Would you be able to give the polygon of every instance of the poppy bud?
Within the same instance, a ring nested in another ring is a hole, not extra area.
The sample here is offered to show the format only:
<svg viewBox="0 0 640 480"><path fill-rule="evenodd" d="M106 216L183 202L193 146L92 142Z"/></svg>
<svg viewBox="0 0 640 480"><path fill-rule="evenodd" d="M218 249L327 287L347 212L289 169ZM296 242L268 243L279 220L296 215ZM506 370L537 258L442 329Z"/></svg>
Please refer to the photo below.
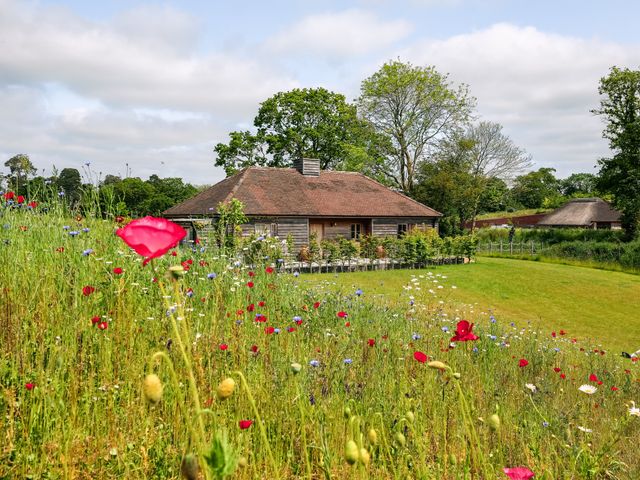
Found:
<svg viewBox="0 0 640 480"><path fill-rule="evenodd" d="M461 374L459 372L455 372L454 374L453 372L453 376L454 378L459 380L461 378Z"/></svg>
<svg viewBox="0 0 640 480"><path fill-rule="evenodd" d="M367 437L368 435L368 439L371 445L376 445L378 440L377 435L377 431L376 433L375 429L371 428L368 432Z"/></svg>
<svg viewBox="0 0 640 480"><path fill-rule="evenodd" d="M453 454L450 454L449 457L449 463L452 465L456 465L458 461L457 457Z"/></svg>
<svg viewBox="0 0 640 480"><path fill-rule="evenodd" d="M409 423L414 423L415 419L415 416L413 412L412 411L408 411L405 415L405 417Z"/></svg>
<svg viewBox="0 0 640 480"><path fill-rule="evenodd" d="M351 465L355 464L359 458L359 450L354 440L350 440L346 443L345 452L345 458L347 462Z"/></svg>
<svg viewBox="0 0 640 480"><path fill-rule="evenodd" d="M368 451L364 448L360 448L360 454L359 459L363 465L368 465L370 461L370 455Z"/></svg>
<svg viewBox="0 0 640 480"><path fill-rule="evenodd" d="M346 406L343 411L344 416L346 419L350 418L351 414L351 410L349 406Z"/></svg>
<svg viewBox="0 0 640 480"><path fill-rule="evenodd" d="M181 278L186 273L183 266L181 265L175 265L168 268L167 274L170 279L177 280Z"/></svg>
<svg viewBox="0 0 640 480"><path fill-rule="evenodd" d="M442 371L446 371L449 367L445 364L443 362L437 361L432 361L427 363L428 367Z"/></svg>
<svg viewBox="0 0 640 480"><path fill-rule="evenodd" d="M403 447L406 445L406 440L405 436L401 432L397 432L394 436L394 438L399 445Z"/></svg>
<svg viewBox="0 0 640 480"><path fill-rule="evenodd" d="M216 392L218 400L225 400L231 396L235 388L235 381L229 377L219 383Z"/></svg>
<svg viewBox="0 0 640 480"><path fill-rule="evenodd" d="M197 480L198 476L199 467L197 458L193 453L189 453L183 457L181 465L181 472L184 478L188 480Z"/></svg>
<svg viewBox="0 0 640 480"><path fill-rule="evenodd" d="M291 365L291 369L294 374L296 374L300 372L302 368L302 365L298 363L292 363Z"/></svg>
<svg viewBox="0 0 640 480"><path fill-rule="evenodd" d="M496 414L493 414L488 417L487 422L487 423L492 430L497 431L500 429L501 423L500 417Z"/></svg>
<svg viewBox="0 0 640 480"><path fill-rule="evenodd" d="M159 377L155 374L149 374L144 378L143 385L143 392L145 397L149 402L153 403L157 403L161 400L163 392L163 386L161 381Z"/></svg>
<svg viewBox="0 0 640 480"><path fill-rule="evenodd" d="M238 466L242 468L243 468L247 467L248 463L247 458L243 456L240 456L238 460Z"/></svg>

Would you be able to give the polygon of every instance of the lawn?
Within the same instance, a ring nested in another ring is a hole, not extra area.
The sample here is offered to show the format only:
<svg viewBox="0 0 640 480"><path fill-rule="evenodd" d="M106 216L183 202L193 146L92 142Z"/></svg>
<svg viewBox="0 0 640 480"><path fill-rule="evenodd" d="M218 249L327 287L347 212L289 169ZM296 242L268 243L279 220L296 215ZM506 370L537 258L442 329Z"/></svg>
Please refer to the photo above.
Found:
<svg viewBox="0 0 640 480"><path fill-rule="evenodd" d="M640 276L581 267L499 258L482 257L472 264L440 266L425 270L406 270L310 275L300 277L310 284L330 283L330 287L345 290L361 288L367 296L379 296L390 302L409 301L408 295L425 295L431 286L419 286L420 290L400 288L407 285L412 276L424 275L429 271L447 278L436 278L444 288L434 290L440 299L453 301L468 320L479 321L491 311L497 318L518 323L528 322L550 332L564 329L570 336L591 341L596 345L601 344L603 349L620 350L640 348Z"/></svg>

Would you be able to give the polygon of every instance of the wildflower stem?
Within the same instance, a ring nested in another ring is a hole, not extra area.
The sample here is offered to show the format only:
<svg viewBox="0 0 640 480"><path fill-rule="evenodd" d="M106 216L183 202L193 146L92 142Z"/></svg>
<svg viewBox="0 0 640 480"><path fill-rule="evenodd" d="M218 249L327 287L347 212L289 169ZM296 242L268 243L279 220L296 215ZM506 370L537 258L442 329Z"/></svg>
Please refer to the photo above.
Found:
<svg viewBox="0 0 640 480"><path fill-rule="evenodd" d="M297 401L300 413L301 420L303 449L304 456L307 474L308 478L312 480L312 470L310 461L309 456L307 440L306 431L306 424L304 410L301 393L299 382L296 382L297 396Z"/></svg>

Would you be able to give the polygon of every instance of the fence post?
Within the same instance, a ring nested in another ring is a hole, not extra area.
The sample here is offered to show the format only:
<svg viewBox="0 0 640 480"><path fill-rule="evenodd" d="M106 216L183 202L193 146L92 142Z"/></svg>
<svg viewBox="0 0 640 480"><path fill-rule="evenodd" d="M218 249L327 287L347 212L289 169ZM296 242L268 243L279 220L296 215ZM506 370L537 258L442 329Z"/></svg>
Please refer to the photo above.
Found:
<svg viewBox="0 0 640 480"><path fill-rule="evenodd" d="M503 252L503 243L501 239L500 241L500 254L504 253Z"/></svg>
<svg viewBox="0 0 640 480"><path fill-rule="evenodd" d="M534 242L532 239L531 244L531 253L533 256L534 252Z"/></svg>
<svg viewBox="0 0 640 480"><path fill-rule="evenodd" d="M513 255L513 242L510 242L510 255Z"/></svg>

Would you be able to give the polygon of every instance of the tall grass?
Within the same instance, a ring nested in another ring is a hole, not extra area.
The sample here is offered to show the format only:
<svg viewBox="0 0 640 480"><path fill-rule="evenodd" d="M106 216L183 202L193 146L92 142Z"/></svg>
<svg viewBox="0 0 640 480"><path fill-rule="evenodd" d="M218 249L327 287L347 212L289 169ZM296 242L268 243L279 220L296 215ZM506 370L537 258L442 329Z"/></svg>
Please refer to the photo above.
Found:
<svg viewBox="0 0 640 480"><path fill-rule="evenodd" d="M34 210L3 207L0 246L0 433L0 478L179 478L182 459L190 454L203 455L203 447L239 459L233 478L416 478L429 479L504 478L502 467L528 466L541 478L638 478L640 470L637 442L640 419L629 415L629 401L640 402L639 364L614 357L588 345L571 342L571 333L550 337L528 327L482 313L471 319L480 340L450 346L449 341L459 319L438 293L447 280L438 275L408 276L403 305L378 305L353 292L346 295L302 287L300 278L266 270L273 257L251 272L234 257L221 255L210 245L186 245L145 267L114 234L117 223L97 219L69 217L64 209ZM152 370L164 384L162 398L156 405L143 399L142 381ZM240 385L226 401L218 400L215 387L226 377L234 377ZM447 364L449 371L434 370L413 357L416 351ZM183 263L189 271L177 282L165 276L169 266ZM347 462L349 441L355 443L359 453L353 465ZM577 390L585 382L598 386L593 396ZM171 362L149 361L159 351ZM251 427L239 429L239 420L253 420ZM500 417L500 427L488 420L493 413ZM184 340L184 356L177 344L177 335Z"/></svg>

